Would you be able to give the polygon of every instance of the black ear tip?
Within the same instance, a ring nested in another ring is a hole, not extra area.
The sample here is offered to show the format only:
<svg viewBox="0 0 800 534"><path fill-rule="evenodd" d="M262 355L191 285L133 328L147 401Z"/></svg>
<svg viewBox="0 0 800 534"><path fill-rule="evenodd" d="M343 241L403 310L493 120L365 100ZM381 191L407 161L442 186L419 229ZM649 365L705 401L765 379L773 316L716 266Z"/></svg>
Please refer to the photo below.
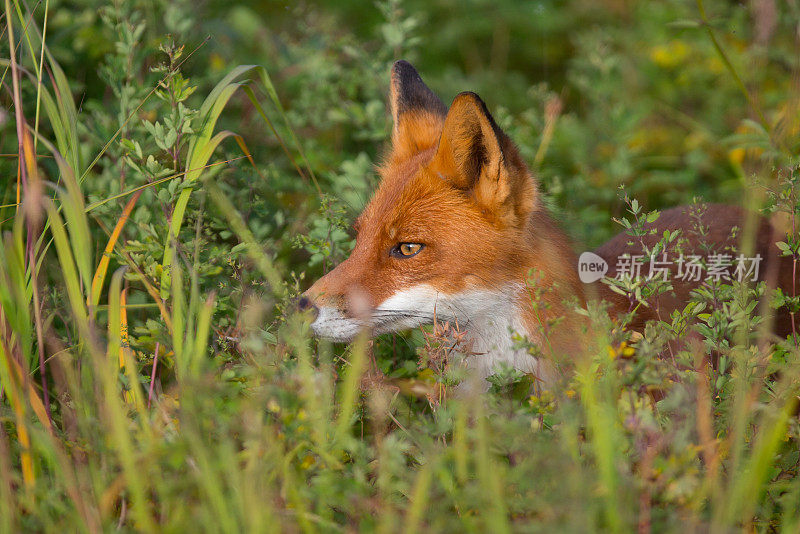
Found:
<svg viewBox="0 0 800 534"><path fill-rule="evenodd" d="M407 84L418 79L421 81L421 78L419 74L412 64L405 60L398 60L394 62L392 69L392 76L398 83Z"/></svg>
<svg viewBox="0 0 800 534"><path fill-rule="evenodd" d="M397 60L393 65L391 73L395 112L399 114L416 109L422 109L442 116L446 115L446 107L424 82L418 72L407 60Z"/></svg>
<svg viewBox="0 0 800 534"><path fill-rule="evenodd" d="M408 69L415 70L412 64L404 59L399 59L401 60L396 60L393 64L392 71L398 71L404 69Z"/></svg>

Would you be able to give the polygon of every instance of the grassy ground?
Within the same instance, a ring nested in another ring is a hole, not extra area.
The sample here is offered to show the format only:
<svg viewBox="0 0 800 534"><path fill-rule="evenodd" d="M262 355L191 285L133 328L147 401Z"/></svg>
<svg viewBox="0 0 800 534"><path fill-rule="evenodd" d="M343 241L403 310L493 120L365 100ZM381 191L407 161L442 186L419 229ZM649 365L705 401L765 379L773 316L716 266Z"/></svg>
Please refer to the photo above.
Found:
<svg viewBox="0 0 800 534"><path fill-rule="evenodd" d="M564 376L550 391L530 396L531 378L509 369L498 370L487 395L458 399L450 393L459 380L457 332L450 325L338 346L310 339L307 317L294 312L289 301L352 248L351 223L376 184L374 168L390 130L385 105L389 64L398 57L410 58L446 102L462 89L479 91L539 177L548 205L578 244L592 248L625 226L633 236L657 208L695 201L747 203L782 222L781 254L800 260L798 230L798 8L794 2L579 1L538 3L419 1L203 4L178 1L74 2L5 0L0 65L0 167L4 175L0 216L0 531L476 531L796 531L800 530L800 448L798 338L774 339L757 300L793 314L800 310L800 297L736 283L707 284L681 312L632 333L624 317L612 322L599 304L583 308L598 335L584 351L558 360ZM660 288L650 284L618 287L636 305L653 305ZM531 280L532 299L548 290ZM690 335L696 342L669 349Z"/></svg>

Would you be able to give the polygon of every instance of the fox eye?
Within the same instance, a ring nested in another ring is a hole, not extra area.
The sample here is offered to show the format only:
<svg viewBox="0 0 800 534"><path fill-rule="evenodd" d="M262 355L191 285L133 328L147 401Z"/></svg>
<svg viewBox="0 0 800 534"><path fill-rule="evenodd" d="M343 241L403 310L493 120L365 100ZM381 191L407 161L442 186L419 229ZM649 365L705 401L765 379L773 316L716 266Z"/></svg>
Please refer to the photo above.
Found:
<svg viewBox="0 0 800 534"><path fill-rule="evenodd" d="M424 247L424 245L419 243L413 243L403 242L396 245L391 251L391 255L398 258L406 258L414 256L420 252Z"/></svg>

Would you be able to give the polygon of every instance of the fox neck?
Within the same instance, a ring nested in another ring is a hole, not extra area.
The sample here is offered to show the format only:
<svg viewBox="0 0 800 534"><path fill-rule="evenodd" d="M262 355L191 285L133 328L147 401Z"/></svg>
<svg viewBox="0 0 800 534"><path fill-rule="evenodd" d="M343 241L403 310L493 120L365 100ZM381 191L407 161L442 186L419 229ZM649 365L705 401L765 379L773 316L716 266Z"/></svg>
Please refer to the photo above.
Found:
<svg viewBox="0 0 800 534"><path fill-rule="evenodd" d="M484 303L492 300L495 304L485 307L482 313L473 317L468 328L470 336L474 340L473 355L466 358L467 365L482 379L492 374L500 364L504 364L533 375L546 384L552 379L552 366L531 355L522 343L515 342L514 334L525 336L530 344L537 347L539 353L548 357L569 353L576 349L578 324L565 303L567 298L575 298L580 303L584 301L583 289L577 275L577 261L568 239L549 215L542 210L533 214L523 247L523 259L519 283L510 284L492 296L484 295ZM556 325L552 322L558 317L561 321Z"/></svg>
<svg viewBox="0 0 800 534"><path fill-rule="evenodd" d="M540 372L540 363L538 359L529 354L525 347L515 342L514 335L525 336L529 342L539 346L545 342L541 335L533 329L529 328L524 319L525 313L519 304L524 290L520 284L506 289L508 296L502 300L498 299L496 306L492 306L483 314L474 318L469 325L469 333L473 343L470 354L465 359L464 363L480 378L485 378L497 371L498 367L505 365L538 376ZM509 301L514 302L514 306L509 306Z"/></svg>

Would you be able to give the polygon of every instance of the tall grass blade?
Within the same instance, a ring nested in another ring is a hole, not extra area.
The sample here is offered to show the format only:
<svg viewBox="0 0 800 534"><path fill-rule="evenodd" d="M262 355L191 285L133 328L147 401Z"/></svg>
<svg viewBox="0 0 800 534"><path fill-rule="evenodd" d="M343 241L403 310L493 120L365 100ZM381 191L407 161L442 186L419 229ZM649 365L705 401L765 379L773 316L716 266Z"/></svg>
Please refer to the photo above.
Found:
<svg viewBox="0 0 800 534"><path fill-rule="evenodd" d="M363 374L366 371L368 332L361 332L351 346L349 353L348 365L344 373L344 377L339 389L339 412L337 418L335 434L337 442L343 439L350 429L353 422L357 401L361 394L360 382Z"/></svg>
<svg viewBox="0 0 800 534"><path fill-rule="evenodd" d="M96 307L99 301L105 277L114 248L131 213L143 191L139 190L133 194L126 204L114 228L103 253L92 280L90 295L91 300L88 304Z"/></svg>

